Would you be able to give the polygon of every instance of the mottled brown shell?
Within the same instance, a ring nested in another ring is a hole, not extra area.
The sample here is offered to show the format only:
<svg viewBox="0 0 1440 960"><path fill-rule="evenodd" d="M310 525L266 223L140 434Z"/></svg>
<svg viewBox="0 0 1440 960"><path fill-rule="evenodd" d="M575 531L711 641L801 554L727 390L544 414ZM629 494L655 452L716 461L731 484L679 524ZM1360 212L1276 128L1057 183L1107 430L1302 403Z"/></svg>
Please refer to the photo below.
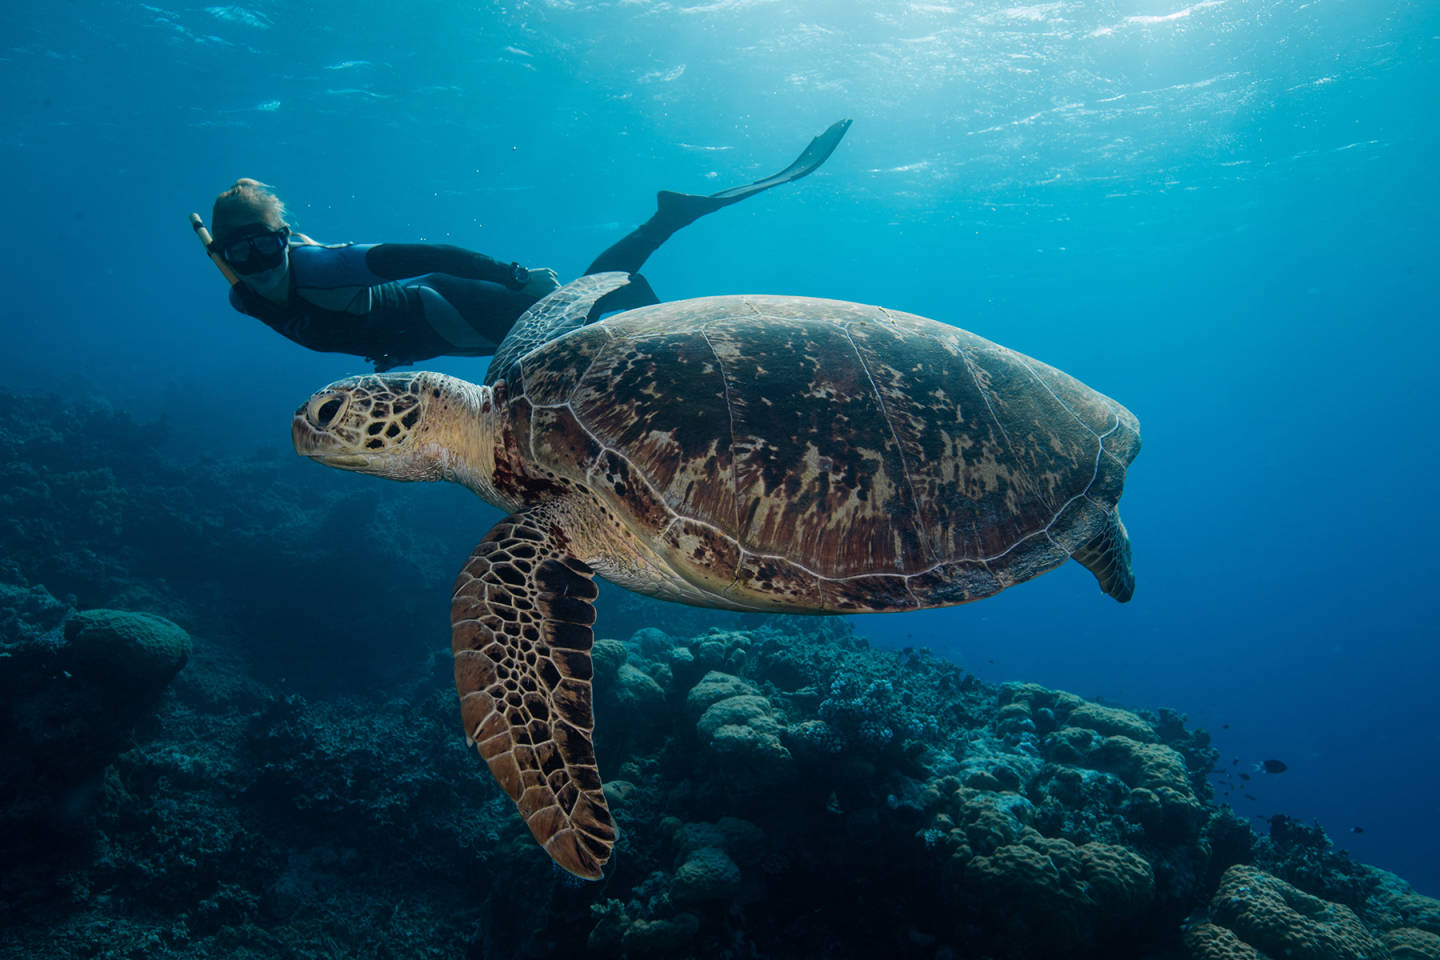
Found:
<svg viewBox="0 0 1440 960"><path fill-rule="evenodd" d="M1052 568L1110 528L1125 537L1115 510L1128 466L1140 447L1137 421L1124 407L1049 366L956 328L918 316L840 301L774 296L729 296L661 304L612 317L542 345L522 357L506 385L516 452L533 470L548 471L593 490L676 569L705 590L741 604L819 610L894 610L974 600Z"/></svg>

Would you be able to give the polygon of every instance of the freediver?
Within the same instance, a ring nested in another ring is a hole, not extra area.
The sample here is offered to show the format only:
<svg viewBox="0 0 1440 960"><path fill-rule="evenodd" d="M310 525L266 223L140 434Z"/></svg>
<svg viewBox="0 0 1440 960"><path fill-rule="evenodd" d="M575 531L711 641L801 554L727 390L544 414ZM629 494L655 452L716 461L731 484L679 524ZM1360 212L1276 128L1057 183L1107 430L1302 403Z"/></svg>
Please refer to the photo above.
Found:
<svg viewBox="0 0 1440 960"><path fill-rule="evenodd" d="M190 218L212 258L231 281L230 304L295 342L318 351L364 356L378 372L440 355L491 356L522 312L559 285L556 271L544 267L530 268L453 245L428 243L322 244L290 228L283 203L267 185L246 177L217 196L212 213L213 241L195 213ZM707 214L775 186L800 179L817 169L832 153L852 121L838 121L813 140L792 164L770 177L705 196L659 191L655 215L599 254L586 270L586 275L615 270L636 274L649 256L675 232ZM648 285L639 278L593 314L658 302Z"/></svg>

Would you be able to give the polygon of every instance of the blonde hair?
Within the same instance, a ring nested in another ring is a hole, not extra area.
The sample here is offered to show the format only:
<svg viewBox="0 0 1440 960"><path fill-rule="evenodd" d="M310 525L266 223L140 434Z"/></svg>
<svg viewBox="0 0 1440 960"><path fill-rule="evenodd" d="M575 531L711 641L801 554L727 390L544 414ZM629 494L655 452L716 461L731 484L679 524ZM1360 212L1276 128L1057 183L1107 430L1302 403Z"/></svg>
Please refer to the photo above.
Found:
<svg viewBox="0 0 1440 960"><path fill-rule="evenodd" d="M228 189L217 196L213 205L211 229L215 238L222 239L230 232L237 228L257 223L275 231L286 226L284 204L272 191L269 186L250 178L240 178Z"/></svg>

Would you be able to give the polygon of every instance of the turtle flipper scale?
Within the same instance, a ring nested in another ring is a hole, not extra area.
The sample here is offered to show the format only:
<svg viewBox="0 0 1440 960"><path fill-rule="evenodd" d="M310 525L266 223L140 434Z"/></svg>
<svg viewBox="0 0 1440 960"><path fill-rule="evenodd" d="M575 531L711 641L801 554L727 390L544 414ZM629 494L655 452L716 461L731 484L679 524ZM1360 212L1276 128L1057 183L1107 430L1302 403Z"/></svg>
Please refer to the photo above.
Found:
<svg viewBox="0 0 1440 960"><path fill-rule="evenodd" d="M613 271L585 275L553 291L531 306L516 322L497 349L487 371L485 384L492 385L507 378L515 364L529 351L587 323L597 303L608 294L632 282L630 274Z"/></svg>
<svg viewBox="0 0 1440 960"><path fill-rule="evenodd" d="M514 802L540 845L564 869L586 879L599 879L615 841L615 828L603 792L593 747L592 670L590 653L596 591L590 568L559 545L544 505L511 515L491 529L472 554L456 580L451 611L455 675L466 737L477 746L497 781Z"/></svg>

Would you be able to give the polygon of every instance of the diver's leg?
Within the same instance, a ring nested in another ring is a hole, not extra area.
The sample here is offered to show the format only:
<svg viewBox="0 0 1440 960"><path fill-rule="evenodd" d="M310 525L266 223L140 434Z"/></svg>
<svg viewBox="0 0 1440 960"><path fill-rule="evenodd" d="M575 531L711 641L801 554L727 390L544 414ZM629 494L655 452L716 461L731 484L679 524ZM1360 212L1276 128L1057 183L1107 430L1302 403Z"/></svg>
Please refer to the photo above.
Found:
<svg viewBox="0 0 1440 960"><path fill-rule="evenodd" d="M411 287L419 293L424 309L425 320L436 334L452 347L444 352L450 355L477 356L491 355L519 317L534 301L533 297L494 283L431 273Z"/></svg>
<svg viewBox="0 0 1440 960"><path fill-rule="evenodd" d="M611 271L622 271L628 273L636 273L650 256L678 227L666 228L661 213L657 212L652 218L600 253L586 269L583 275L589 275Z"/></svg>
<svg viewBox="0 0 1440 960"><path fill-rule="evenodd" d="M586 275L615 270L636 273L649 256L675 232L704 215L775 186L800 179L817 169L832 153L852 123L847 119L834 124L814 139L794 162L778 173L746 185L731 188L706 196L660 191L657 197L657 212L645 223L601 253L585 271Z"/></svg>

